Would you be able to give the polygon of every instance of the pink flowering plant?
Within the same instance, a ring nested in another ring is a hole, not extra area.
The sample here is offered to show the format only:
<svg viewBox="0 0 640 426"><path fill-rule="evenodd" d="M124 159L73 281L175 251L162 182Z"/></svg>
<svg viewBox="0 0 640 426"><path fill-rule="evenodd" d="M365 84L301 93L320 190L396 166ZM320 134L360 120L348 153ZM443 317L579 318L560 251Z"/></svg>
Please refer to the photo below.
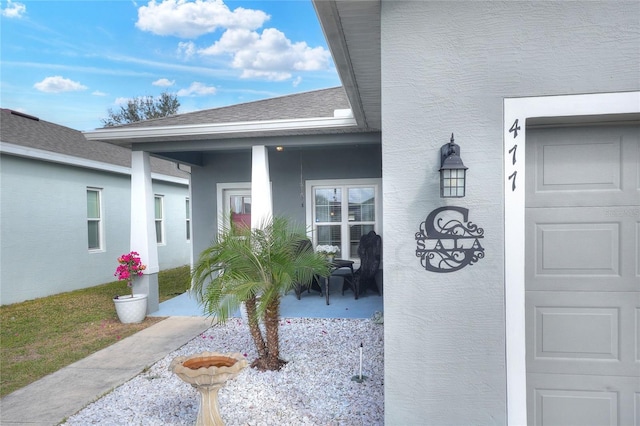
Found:
<svg viewBox="0 0 640 426"><path fill-rule="evenodd" d="M117 260L119 264L114 274L120 281L127 280L127 285L131 290L131 295L133 298L133 291L132 284L136 276L142 276L143 272L146 268L146 265L142 264L139 253L132 251L130 253L121 255Z"/></svg>

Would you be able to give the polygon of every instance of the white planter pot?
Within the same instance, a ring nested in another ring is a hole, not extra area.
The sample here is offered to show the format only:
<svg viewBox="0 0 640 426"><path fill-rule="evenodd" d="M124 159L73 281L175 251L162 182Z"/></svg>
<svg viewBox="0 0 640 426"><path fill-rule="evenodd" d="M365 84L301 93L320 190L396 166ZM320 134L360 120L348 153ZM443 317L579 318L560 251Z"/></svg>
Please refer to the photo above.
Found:
<svg viewBox="0 0 640 426"><path fill-rule="evenodd" d="M121 296L113 299L118 317L122 323L139 323L145 320L147 308L147 294L134 294L133 297L129 296Z"/></svg>

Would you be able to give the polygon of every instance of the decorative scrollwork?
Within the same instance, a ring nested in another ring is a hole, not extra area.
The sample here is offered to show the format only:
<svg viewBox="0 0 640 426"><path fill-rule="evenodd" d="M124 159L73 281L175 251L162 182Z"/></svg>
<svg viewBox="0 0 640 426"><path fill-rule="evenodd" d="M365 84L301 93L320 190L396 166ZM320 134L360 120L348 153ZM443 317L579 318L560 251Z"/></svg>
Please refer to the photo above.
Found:
<svg viewBox="0 0 640 426"><path fill-rule="evenodd" d="M484 250L479 240L484 238L484 230L468 220L468 209L454 206L445 206L434 210L428 215L425 221L421 223L419 231L414 235L417 242L416 256L420 258L422 266L429 271L441 273L456 271L473 264L484 257ZM462 218L451 218L452 213L460 216Z"/></svg>

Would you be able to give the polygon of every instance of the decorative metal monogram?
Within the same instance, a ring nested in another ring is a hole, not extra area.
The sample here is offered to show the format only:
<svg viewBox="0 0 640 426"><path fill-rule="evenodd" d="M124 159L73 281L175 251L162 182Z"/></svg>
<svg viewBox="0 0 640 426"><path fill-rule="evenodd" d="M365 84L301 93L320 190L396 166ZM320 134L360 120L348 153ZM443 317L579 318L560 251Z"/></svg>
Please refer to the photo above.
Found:
<svg viewBox="0 0 640 426"><path fill-rule="evenodd" d="M426 270L439 273L453 272L475 263L484 256L484 249L478 240L483 238L484 230L468 220L468 209L454 206L445 206L434 210L428 215L425 221L421 223L419 232L416 233L415 238L417 242L416 256L421 258L421 264Z"/></svg>

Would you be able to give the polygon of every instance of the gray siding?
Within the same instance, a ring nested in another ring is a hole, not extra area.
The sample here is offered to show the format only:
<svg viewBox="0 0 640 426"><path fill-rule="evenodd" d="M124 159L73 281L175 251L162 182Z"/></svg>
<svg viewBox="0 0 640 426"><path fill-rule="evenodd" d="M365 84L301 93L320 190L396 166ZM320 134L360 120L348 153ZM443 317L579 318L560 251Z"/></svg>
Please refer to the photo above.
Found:
<svg viewBox="0 0 640 426"><path fill-rule="evenodd" d="M421 425L506 424L503 218L503 99L509 97L626 91L640 89L638 49L640 45L640 3L629 2L382 2L382 83L384 190L385 298L385 424ZM426 273L415 256L415 234L428 213L442 205L457 205L470 209L470 220L485 229L485 258L474 265L451 274ZM448 201L439 198L439 150L454 132L465 164L469 168L466 198Z"/></svg>
<svg viewBox="0 0 640 426"><path fill-rule="evenodd" d="M130 221L130 176L11 156L2 154L0 158L1 179L0 184L0 249L2 264L0 271L0 303L8 304L96 285L113 281L117 256L129 251ZM184 200L188 192L187 186L154 182L154 190L165 195L167 246L160 249L160 269L188 264L190 260L190 244L186 243L184 235ZM104 251L90 253L87 248L87 218L86 187L102 188L104 232ZM127 289L123 283L123 293Z"/></svg>

